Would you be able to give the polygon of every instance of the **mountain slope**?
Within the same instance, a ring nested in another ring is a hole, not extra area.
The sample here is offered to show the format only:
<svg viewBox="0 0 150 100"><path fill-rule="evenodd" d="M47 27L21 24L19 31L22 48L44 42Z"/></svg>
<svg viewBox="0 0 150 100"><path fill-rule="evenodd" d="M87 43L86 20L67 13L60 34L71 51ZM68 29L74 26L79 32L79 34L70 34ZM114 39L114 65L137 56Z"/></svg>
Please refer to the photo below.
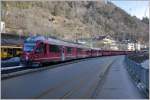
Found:
<svg viewBox="0 0 150 100"><path fill-rule="evenodd" d="M86 38L93 37L101 35L109 35L120 41L124 39L137 40L143 42L148 42L149 39L148 36L149 29L147 24L143 22L139 19L131 16L121 9L117 7L113 4L109 2L106 4L105 2L101 1L21 1L3 1L2 4L2 19L6 24L6 28L7 32L12 32L17 33L23 31L24 34L28 34L30 33L34 34L37 33L47 35L49 35L68 40L75 40L75 38Z"/></svg>

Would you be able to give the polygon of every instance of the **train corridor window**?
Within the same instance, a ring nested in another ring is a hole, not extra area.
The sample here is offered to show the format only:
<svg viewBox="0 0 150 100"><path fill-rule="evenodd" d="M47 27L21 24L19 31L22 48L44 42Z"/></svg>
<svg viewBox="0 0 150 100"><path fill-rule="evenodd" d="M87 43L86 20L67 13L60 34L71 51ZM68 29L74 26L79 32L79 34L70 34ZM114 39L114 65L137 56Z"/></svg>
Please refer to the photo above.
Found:
<svg viewBox="0 0 150 100"><path fill-rule="evenodd" d="M12 51L12 49L8 49L8 53L10 54L14 53Z"/></svg>
<svg viewBox="0 0 150 100"><path fill-rule="evenodd" d="M43 50L46 55L46 44L43 44Z"/></svg>
<svg viewBox="0 0 150 100"><path fill-rule="evenodd" d="M13 47L12 52L13 57L17 56L16 55L16 49L14 48Z"/></svg>
<svg viewBox="0 0 150 100"><path fill-rule="evenodd" d="M49 52L56 52L54 53L60 52L60 50L59 46L55 45L49 45Z"/></svg>
<svg viewBox="0 0 150 100"><path fill-rule="evenodd" d="M78 48L77 51L79 53L81 53L81 48Z"/></svg>
<svg viewBox="0 0 150 100"><path fill-rule="evenodd" d="M70 47L67 48L67 53L71 54L72 50L72 48Z"/></svg>
<svg viewBox="0 0 150 100"><path fill-rule="evenodd" d="M4 52L7 52L7 49L4 48Z"/></svg>

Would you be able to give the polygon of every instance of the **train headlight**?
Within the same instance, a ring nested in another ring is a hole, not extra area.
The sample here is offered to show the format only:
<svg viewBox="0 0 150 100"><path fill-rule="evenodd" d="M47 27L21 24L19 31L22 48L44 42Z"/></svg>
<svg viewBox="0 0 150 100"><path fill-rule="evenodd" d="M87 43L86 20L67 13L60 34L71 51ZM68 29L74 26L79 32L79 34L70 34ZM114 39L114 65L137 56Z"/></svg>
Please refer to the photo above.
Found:
<svg viewBox="0 0 150 100"><path fill-rule="evenodd" d="M29 59L27 55L26 58L27 61Z"/></svg>

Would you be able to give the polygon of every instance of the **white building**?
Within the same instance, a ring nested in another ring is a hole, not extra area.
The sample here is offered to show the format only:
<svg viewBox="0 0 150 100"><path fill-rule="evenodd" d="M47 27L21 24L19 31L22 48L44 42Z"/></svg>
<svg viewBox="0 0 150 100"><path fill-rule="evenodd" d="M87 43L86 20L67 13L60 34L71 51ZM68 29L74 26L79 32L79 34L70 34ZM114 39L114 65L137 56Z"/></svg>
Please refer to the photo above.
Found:
<svg viewBox="0 0 150 100"><path fill-rule="evenodd" d="M1 27L0 31L1 33L5 33L5 22L1 21Z"/></svg>
<svg viewBox="0 0 150 100"><path fill-rule="evenodd" d="M140 51L142 48L146 48L146 45L142 44L138 42L139 43L128 43L127 47L129 51L130 50L136 50Z"/></svg>
<svg viewBox="0 0 150 100"><path fill-rule="evenodd" d="M128 50L134 51L135 49L135 44L133 43L128 43L128 47L127 45Z"/></svg>
<svg viewBox="0 0 150 100"><path fill-rule="evenodd" d="M136 44L135 48L136 46L136 50L141 50L141 44L140 43L136 43Z"/></svg>
<svg viewBox="0 0 150 100"><path fill-rule="evenodd" d="M111 37L109 35L107 36L102 40L106 47L105 49L118 50L119 50L118 46L117 41L116 41Z"/></svg>

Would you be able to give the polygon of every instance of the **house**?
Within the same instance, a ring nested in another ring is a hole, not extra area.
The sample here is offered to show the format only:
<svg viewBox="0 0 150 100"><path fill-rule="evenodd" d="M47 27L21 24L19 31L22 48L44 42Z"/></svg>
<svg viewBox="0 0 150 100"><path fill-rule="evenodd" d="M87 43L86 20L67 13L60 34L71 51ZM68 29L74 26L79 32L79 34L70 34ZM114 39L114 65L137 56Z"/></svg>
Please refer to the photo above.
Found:
<svg viewBox="0 0 150 100"><path fill-rule="evenodd" d="M93 42L94 47L96 47L100 48L104 50L118 50L119 49L118 46L117 41L113 39L110 35L104 35L102 36L98 36L92 39L94 40L92 40Z"/></svg>
<svg viewBox="0 0 150 100"><path fill-rule="evenodd" d="M118 46L117 41L112 38L112 37L108 35L106 36L98 42L101 42L104 46L103 45L102 49L107 50L118 50L119 49Z"/></svg>
<svg viewBox="0 0 150 100"><path fill-rule="evenodd" d="M93 38L91 38L79 39L78 42L91 47L101 48L103 50L120 50L119 46L119 42L114 39L109 35L100 35L102 36L97 36Z"/></svg>

